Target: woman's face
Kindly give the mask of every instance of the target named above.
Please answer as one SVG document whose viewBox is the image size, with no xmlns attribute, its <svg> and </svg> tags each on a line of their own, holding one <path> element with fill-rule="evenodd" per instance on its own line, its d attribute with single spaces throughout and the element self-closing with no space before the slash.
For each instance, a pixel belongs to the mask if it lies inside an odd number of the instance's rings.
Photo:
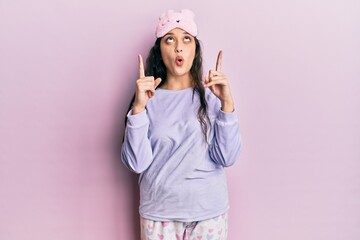
<svg viewBox="0 0 360 240">
<path fill-rule="evenodd" d="M 185 31 L 179 28 L 175 28 L 168 32 L 161 40 L 160 44 L 161 56 L 164 63 L 167 69 L 168 74 L 175 76 L 182 76 L 189 73 L 192 66 L 195 55 L 196 46 L 194 37 Z"/>
</svg>

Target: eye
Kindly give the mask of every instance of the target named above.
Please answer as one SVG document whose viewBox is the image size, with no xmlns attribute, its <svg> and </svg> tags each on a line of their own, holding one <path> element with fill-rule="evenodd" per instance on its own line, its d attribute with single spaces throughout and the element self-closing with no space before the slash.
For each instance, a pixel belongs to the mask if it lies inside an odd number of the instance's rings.
<svg viewBox="0 0 360 240">
<path fill-rule="evenodd" d="M 185 42 L 190 42 L 191 40 L 192 39 L 188 36 L 185 36 L 184 39 Z"/>
<path fill-rule="evenodd" d="M 171 37 L 167 37 L 165 41 L 168 43 L 173 42 L 173 38 Z"/>
</svg>

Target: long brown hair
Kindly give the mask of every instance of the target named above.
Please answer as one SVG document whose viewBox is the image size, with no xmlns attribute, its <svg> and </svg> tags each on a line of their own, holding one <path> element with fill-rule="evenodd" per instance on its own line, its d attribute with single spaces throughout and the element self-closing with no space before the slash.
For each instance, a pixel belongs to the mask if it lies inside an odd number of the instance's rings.
<svg viewBox="0 0 360 240">
<path fill-rule="evenodd" d="M 202 76 L 203 72 L 202 63 L 202 52 L 200 42 L 195 36 L 194 38 L 196 46 L 195 55 L 194 59 L 193 64 L 190 70 L 190 74 L 194 82 L 193 99 L 195 92 L 199 95 L 200 102 L 200 106 L 198 110 L 198 119 L 201 125 L 202 130 L 204 137 L 205 142 L 208 143 L 208 138 L 207 133 L 210 127 L 211 127 L 211 123 L 207 111 L 208 107 L 207 102 L 205 96 L 205 89 L 202 83 Z M 166 83 L 167 79 L 167 74 L 166 67 L 163 62 L 161 56 L 160 46 L 161 38 L 157 38 L 153 47 L 150 49 L 148 57 L 146 61 L 145 72 L 145 76 L 152 76 L 156 79 L 157 78 L 161 78 L 162 80 L 157 88 L 161 86 Z M 127 112 L 129 112 L 135 100 L 135 93 L 131 101 Z M 126 124 L 126 117 L 125 122 Z"/>
</svg>

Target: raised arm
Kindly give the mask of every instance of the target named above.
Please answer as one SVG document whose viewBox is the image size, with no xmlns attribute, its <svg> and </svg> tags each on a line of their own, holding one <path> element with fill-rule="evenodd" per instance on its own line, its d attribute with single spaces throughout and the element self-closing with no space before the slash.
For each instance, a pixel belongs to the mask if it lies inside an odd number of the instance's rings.
<svg viewBox="0 0 360 240">
<path fill-rule="evenodd" d="M 239 157 L 242 146 L 242 143 L 238 118 L 235 111 L 231 112 L 225 112 L 220 109 L 220 102 L 214 106 L 218 109 L 218 113 L 212 127 L 213 129 L 213 137 L 209 149 L 209 153 L 210 157 L 214 162 L 223 166 L 228 167 L 234 164 Z"/>
<path fill-rule="evenodd" d="M 139 71 L 139 77 L 136 81 L 136 91 L 134 104 L 132 109 L 128 112 L 123 145 L 122 144 L 121 154 L 122 162 L 131 170 L 137 173 L 140 173 L 146 170 L 153 160 L 151 144 L 148 138 L 149 122 L 145 107 L 150 98 L 154 96 L 156 88 L 162 80 L 158 77 L 155 81 L 153 76 L 145 76 L 144 66 L 141 54 L 138 55 Z"/>
<path fill-rule="evenodd" d="M 235 111 L 234 102 L 230 89 L 229 83 L 226 75 L 222 73 L 221 69 L 222 65 L 222 51 L 219 52 L 216 63 L 216 70 L 209 70 L 209 75 L 206 77 L 204 86 L 210 89 L 213 94 L 210 106 L 214 109 L 211 111 L 215 113 L 216 117 L 213 128 L 213 138 L 209 150 L 209 155 L 213 161 L 225 167 L 233 165 L 239 156 L 242 144 L 238 119 Z"/>
<path fill-rule="evenodd" d="M 148 138 L 149 120 L 146 113 L 146 110 L 134 115 L 132 113 L 133 110 L 130 110 L 127 116 L 128 117 L 126 126 L 125 131 L 124 140 L 121 151 L 121 155 L 122 161 L 128 169 L 136 173 L 140 173 L 146 170 L 149 166 L 153 160 L 151 144 Z"/>
</svg>

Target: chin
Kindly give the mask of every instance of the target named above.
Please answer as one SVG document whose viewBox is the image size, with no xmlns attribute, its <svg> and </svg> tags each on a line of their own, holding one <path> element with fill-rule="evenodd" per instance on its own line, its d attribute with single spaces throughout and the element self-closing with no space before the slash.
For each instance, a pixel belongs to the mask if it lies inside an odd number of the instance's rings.
<svg viewBox="0 0 360 240">
<path fill-rule="evenodd" d="M 177 76 L 183 76 L 187 74 L 188 73 L 190 72 L 188 71 L 176 71 L 175 74 Z"/>
<path fill-rule="evenodd" d="M 177 70 L 176 73 L 176 74 L 181 76 L 186 74 L 191 72 L 190 71 L 191 68 L 188 68 L 184 67 L 182 68 Z"/>
</svg>

